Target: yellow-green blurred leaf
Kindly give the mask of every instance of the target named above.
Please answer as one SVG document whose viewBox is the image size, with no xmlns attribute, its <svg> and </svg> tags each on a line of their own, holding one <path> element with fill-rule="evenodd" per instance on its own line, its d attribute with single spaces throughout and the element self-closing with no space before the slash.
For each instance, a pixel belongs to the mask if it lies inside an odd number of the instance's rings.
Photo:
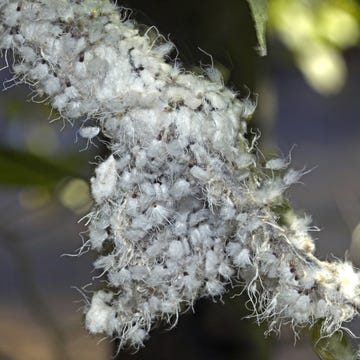
<svg viewBox="0 0 360 360">
<path fill-rule="evenodd" d="M 61 203 L 67 208 L 78 214 L 83 214 L 87 213 L 90 209 L 92 205 L 92 199 L 90 194 L 90 190 L 88 182 L 82 179 L 78 178 L 70 178 L 63 182 L 60 187 L 58 191 L 58 197 Z"/>
<path fill-rule="evenodd" d="M 259 54 L 264 57 L 267 53 L 266 40 L 265 35 L 266 31 L 267 13 L 267 0 L 247 0 L 249 4 L 254 22 L 259 46 L 258 47 Z"/>
<path fill-rule="evenodd" d="M 333 95 L 342 90 L 347 80 L 347 70 L 343 52 L 347 48 L 358 45 L 360 38 L 360 4 L 354 0 L 320 0 L 314 1 L 308 0 L 304 1 L 294 0 L 269 0 L 268 7 L 268 29 L 276 33 L 293 55 L 296 63 L 310 86 L 322 95 Z"/>
</svg>

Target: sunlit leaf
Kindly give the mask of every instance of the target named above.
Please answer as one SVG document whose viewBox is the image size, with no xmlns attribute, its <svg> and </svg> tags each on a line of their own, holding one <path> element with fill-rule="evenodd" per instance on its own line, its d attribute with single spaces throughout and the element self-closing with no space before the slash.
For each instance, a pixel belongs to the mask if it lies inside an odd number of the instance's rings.
<svg viewBox="0 0 360 360">
<path fill-rule="evenodd" d="M 247 0 L 249 4 L 254 22 L 259 46 L 258 47 L 259 54 L 264 57 L 267 53 L 266 40 L 265 35 L 266 31 L 267 13 L 267 0 Z"/>
</svg>

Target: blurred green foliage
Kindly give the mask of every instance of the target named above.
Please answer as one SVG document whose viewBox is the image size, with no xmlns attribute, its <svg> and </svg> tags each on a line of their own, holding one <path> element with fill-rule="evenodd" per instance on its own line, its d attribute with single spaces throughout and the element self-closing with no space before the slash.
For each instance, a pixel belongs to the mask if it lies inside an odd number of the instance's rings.
<svg viewBox="0 0 360 360">
<path fill-rule="evenodd" d="M 0 183 L 5 185 L 24 186 L 42 186 L 53 187 L 62 179 L 69 176 L 80 177 L 80 174 L 76 170 L 82 157 L 76 156 L 68 156 L 46 157 L 33 154 L 29 152 L 2 147 L 0 147 Z"/>
<path fill-rule="evenodd" d="M 47 124 L 50 111 L 49 106 L 40 106 L 23 100 L 26 94 L 22 94 L 24 89 L 13 89 L 1 97 L 0 115 L 2 119 L 2 131 L 0 135 L 0 185 L 18 188 L 18 200 L 21 207 L 30 211 L 44 207 L 55 200 L 75 213 L 82 214 L 90 209 L 91 201 L 89 192 L 88 179 L 89 166 L 87 166 L 89 154 L 79 152 L 79 146 L 74 144 L 76 137 L 72 128 L 65 133 L 56 128 L 61 127 L 63 123 L 51 125 Z"/>
<path fill-rule="evenodd" d="M 347 76 L 347 70 L 343 52 L 347 49 L 359 44 L 360 32 L 360 4 L 354 0 L 268 0 L 268 28 L 269 32 L 279 37 L 292 54 L 296 64 L 310 86 L 320 94 L 327 95 L 338 93 L 344 86 Z"/>
</svg>

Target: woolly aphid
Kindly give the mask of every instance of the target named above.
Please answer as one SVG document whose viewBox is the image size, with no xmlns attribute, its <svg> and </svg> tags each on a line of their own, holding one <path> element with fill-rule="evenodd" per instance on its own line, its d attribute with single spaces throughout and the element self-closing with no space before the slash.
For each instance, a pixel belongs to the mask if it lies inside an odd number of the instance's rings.
<svg viewBox="0 0 360 360">
<path fill-rule="evenodd" d="M 258 321 L 268 321 L 270 331 L 278 329 L 282 323 L 290 323 L 295 328 L 313 324 L 323 318 L 321 335 L 329 335 L 358 314 L 360 303 L 360 276 L 348 262 L 322 262 L 314 256 L 314 244 L 309 233 L 309 221 L 290 213 L 280 222 L 276 207 L 283 202 L 284 191 L 292 184 L 299 181 L 302 172 L 287 168 L 288 164 L 283 159 L 273 159 L 264 164 L 253 152 L 253 145 L 246 140 L 246 120 L 253 112 L 255 105 L 248 99 L 240 100 L 235 92 L 226 88 L 217 71 L 207 71 L 201 76 L 184 71 L 177 61 L 172 65 L 167 58 L 174 45 L 150 31 L 141 36 L 135 23 L 127 18 L 128 10 L 117 7 L 106 0 L 36 0 L 30 1 L 0 0 L 0 45 L 6 57 L 10 50 L 15 54 L 12 69 L 14 76 L 11 82 L 30 84 L 42 100 L 46 99 L 65 120 L 81 123 L 80 135 L 90 142 L 100 133 L 106 138 L 110 155 L 99 162 L 91 182 L 94 206 L 88 217 L 88 245 L 99 254 L 94 264 L 106 282 L 105 288 L 95 292 L 86 311 L 85 326 L 92 333 L 103 333 L 120 339 L 121 345 L 142 346 L 154 323 L 160 320 L 174 325 L 180 312 L 193 307 L 194 302 L 201 297 L 220 297 L 229 283 L 241 281 L 254 307 L 254 315 Z"/>
</svg>

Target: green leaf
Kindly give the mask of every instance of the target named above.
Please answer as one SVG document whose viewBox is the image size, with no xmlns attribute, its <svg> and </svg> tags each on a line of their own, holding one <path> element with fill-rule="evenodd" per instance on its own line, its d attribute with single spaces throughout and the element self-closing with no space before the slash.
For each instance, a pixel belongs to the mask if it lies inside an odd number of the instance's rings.
<svg viewBox="0 0 360 360">
<path fill-rule="evenodd" d="M 355 351 L 353 350 L 349 340 L 345 333 L 340 331 L 335 332 L 334 334 L 328 337 L 321 337 L 321 322 L 317 322 L 312 329 L 311 335 L 314 348 L 314 350 L 317 354 L 322 360 L 356 360 L 357 358 Z"/>
<path fill-rule="evenodd" d="M 38 156 L 27 152 L 6 148 L 0 147 L 0 184 L 22 186 L 54 186 L 57 182 L 65 177 L 71 176 L 82 177 L 78 172 L 73 170 L 74 169 L 73 158 L 60 158 L 50 159 Z"/>
<path fill-rule="evenodd" d="M 265 33 L 266 33 L 267 11 L 267 0 L 247 0 L 249 4 L 252 15 L 255 25 L 256 33 L 259 45 L 258 50 L 261 57 L 267 55 L 267 51 Z"/>
</svg>

